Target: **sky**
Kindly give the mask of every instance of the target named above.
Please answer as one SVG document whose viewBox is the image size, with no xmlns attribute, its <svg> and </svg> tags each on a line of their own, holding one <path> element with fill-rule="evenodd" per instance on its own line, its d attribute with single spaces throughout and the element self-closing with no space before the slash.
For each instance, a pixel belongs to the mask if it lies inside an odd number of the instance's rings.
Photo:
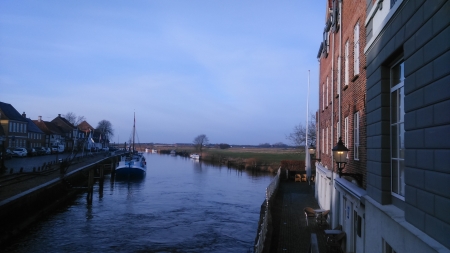
<svg viewBox="0 0 450 253">
<path fill-rule="evenodd" d="M 281 142 L 292 145 L 286 137 L 299 124 L 306 124 L 309 75 L 309 112 L 314 113 L 318 108 L 318 53 L 325 21 L 325 1 L 296 1 L 198 0 L 74 1 L 20 1 L 0 0 L 0 101 L 11 104 L 21 113 L 34 120 L 41 116 L 46 122 L 69 112 L 85 117 L 88 123 L 94 127 L 102 120 L 110 121 L 114 130 L 111 142 L 122 143 L 129 140 L 133 127 L 133 116 L 135 112 L 137 137 L 138 142 L 171 143 L 192 143 L 196 135 L 205 134 L 211 143 L 250 145 Z"/>
</svg>

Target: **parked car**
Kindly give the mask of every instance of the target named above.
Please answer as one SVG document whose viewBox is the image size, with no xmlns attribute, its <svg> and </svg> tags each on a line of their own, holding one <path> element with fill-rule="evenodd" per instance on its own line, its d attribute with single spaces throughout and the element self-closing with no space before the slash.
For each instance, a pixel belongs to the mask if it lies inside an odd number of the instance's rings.
<svg viewBox="0 0 450 253">
<path fill-rule="evenodd" d="M 49 147 L 43 147 L 44 151 L 45 149 L 45 154 L 49 155 L 50 153 L 51 155 L 52 151 Z"/>
<path fill-rule="evenodd" d="M 35 148 L 27 148 L 26 151 L 27 151 L 27 155 L 30 156 L 36 156 L 37 154 L 37 152 Z"/>
<path fill-rule="evenodd" d="M 53 145 L 51 149 L 52 151 L 52 153 L 63 153 L 64 151 L 64 145 Z"/>
<path fill-rule="evenodd" d="M 25 148 L 16 148 L 13 150 L 14 156 L 21 157 L 26 157 L 28 152 L 27 151 Z"/>
<path fill-rule="evenodd" d="M 6 149 L 6 154 L 10 154 L 8 155 L 13 156 L 14 154 L 13 150 L 12 152 L 11 149 Z"/>
<path fill-rule="evenodd" d="M 4 160 L 10 159 L 14 156 L 13 155 L 12 153 L 8 148 L 4 153 L 3 155 L 3 152 L 0 152 L 0 159 L 6 159 Z"/>
<path fill-rule="evenodd" d="M 37 153 L 37 155 L 45 155 L 46 154 L 46 150 L 42 147 L 35 147 L 35 149 Z"/>
</svg>

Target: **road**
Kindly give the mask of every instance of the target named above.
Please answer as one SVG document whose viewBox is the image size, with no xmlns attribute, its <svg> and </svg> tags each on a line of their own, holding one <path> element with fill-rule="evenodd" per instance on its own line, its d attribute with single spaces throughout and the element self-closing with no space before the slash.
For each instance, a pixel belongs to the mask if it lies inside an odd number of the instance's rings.
<svg viewBox="0 0 450 253">
<path fill-rule="evenodd" d="M 62 153 L 56 154 L 37 156 L 31 157 L 14 157 L 11 159 L 5 161 L 5 165 L 7 169 L 6 173 L 10 173 L 10 169 L 12 168 L 14 173 L 18 173 L 21 167 L 23 168 L 23 172 L 32 172 L 33 168 L 37 168 L 41 166 L 45 163 L 55 162 L 60 159 L 70 158 L 72 154 L 70 153 Z M 108 153 L 101 152 L 97 153 L 93 153 L 95 156 L 100 155 L 107 155 Z M 81 156 L 83 154 L 78 154 L 77 157 Z M 86 153 L 83 155 L 86 156 Z"/>
</svg>

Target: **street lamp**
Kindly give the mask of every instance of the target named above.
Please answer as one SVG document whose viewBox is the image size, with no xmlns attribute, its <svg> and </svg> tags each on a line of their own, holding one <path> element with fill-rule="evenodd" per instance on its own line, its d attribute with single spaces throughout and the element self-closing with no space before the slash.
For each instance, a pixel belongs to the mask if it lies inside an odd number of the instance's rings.
<svg viewBox="0 0 450 253">
<path fill-rule="evenodd" d="M 338 171 L 339 177 L 343 176 L 341 175 L 354 177 L 358 183 L 362 184 L 362 174 L 352 173 L 343 173 L 342 170 L 344 169 L 347 162 L 347 155 L 349 150 L 345 146 L 343 142 L 341 137 L 339 137 L 339 140 L 337 144 L 332 150 L 334 159 L 338 166 Z"/>
<path fill-rule="evenodd" d="M 310 155 L 315 155 L 316 151 L 316 147 L 311 143 L 309 147 L 308 146 L 308 151 Z M 320 158 L 316 159 L 317 158 L 311 158 L 312 160 L 316 160 L 320 162 L 321 160 Z"/>
</svg>

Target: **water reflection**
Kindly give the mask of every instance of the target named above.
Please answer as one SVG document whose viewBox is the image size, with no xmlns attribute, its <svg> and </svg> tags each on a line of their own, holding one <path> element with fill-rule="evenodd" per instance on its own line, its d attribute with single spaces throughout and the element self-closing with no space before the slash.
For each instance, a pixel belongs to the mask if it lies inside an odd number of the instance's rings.
<svg viewBox="0 0 450 253">
<path fill-rule="evenodd" d="M 230 169 L 224 166 L 214 166 L 184 158 L 153 154 L 146 154 L 148 165 L 146 177 L 141 179 L 119 180 L 106 176 L 105 181 L 110 186 L 103 189 L 103 198 L 97 183 L 92 205 L 87 204 L 84 193 L 73 202 L 35 226 L 4 252 L 104 252 L 116 251 L 124 252 L 245 252 L 252 247 L 256 233 L 259 216 L 260 206 L 264 199 L 264 191 L 272 179 L 272 175 Z"/>
</svg>

